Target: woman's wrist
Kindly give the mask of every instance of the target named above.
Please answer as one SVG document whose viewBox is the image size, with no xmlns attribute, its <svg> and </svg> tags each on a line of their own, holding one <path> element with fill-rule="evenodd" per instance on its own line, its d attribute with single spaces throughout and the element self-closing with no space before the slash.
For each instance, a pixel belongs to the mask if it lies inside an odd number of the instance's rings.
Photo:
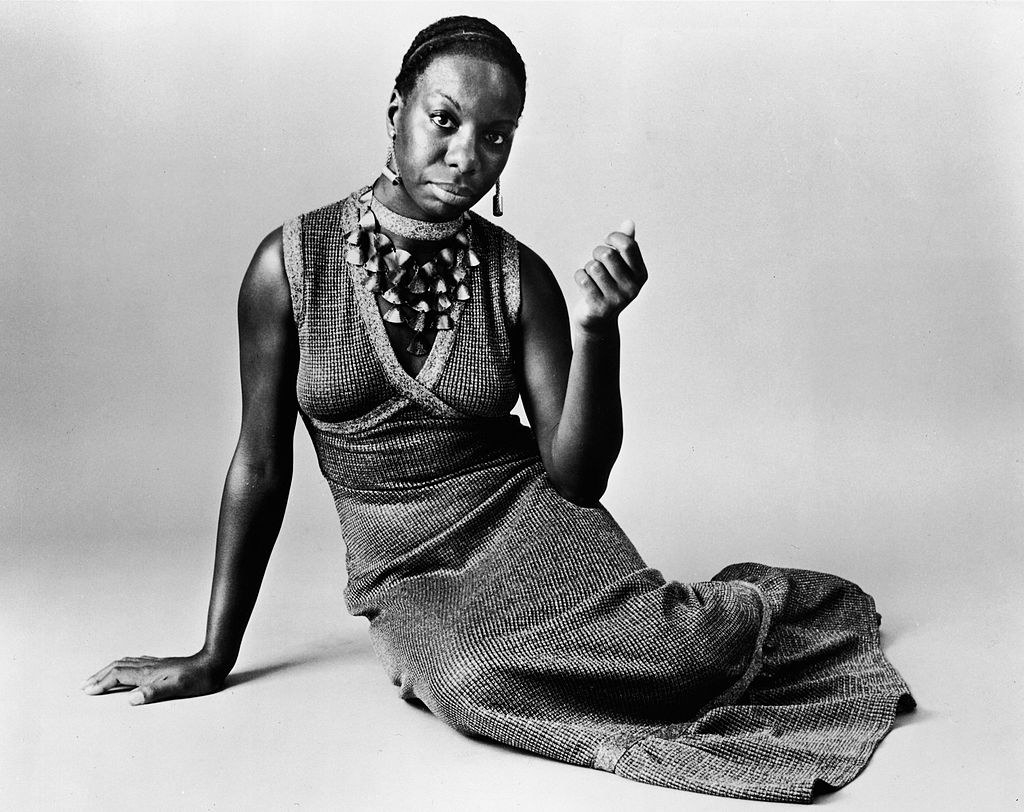
<svg viewBox="0 0 1024 812">
<path fill-rule="evenodd" d="M 590 324 L 584 325 L 577 323 L 573 324 L 574 336 L 577 340 L 604 342 L 611 340 L 615 340 L 619 338 L 619 330 L 617 318 L 605 321 L 597 322 Z"/>
<path fill-rule="evenodd" d="M 237 651 L 228 652 L 224 651 L 219 651 L 209 647 L 205 646 L 192 656 L 210 670 L 216 673 L 222 678 L 227 676 L 233 667 L 237 659 Z"/>
</svg>

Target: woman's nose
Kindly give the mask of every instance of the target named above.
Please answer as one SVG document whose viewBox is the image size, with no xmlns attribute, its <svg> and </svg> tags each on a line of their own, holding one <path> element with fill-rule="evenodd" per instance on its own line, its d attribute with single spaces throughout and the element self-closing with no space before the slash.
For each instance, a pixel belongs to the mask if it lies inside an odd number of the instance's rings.
<svg viewBox="0 0 1024 812">
<path fill-rule="evenodd" d="M 471 173 L 477 169 L 479 164 L 476 147 L 476 138 L 470 133 L 461 133 L 454 136 L 449 142 L 446 157 L 448 165 L 463 174 Z"/>
</svg>

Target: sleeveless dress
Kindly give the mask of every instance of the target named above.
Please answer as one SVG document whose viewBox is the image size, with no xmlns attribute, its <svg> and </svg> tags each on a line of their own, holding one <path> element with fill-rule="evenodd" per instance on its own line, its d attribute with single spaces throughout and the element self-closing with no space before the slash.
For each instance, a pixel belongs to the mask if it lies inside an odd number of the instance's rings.
<svg viewBox="0 0 1024 812">
<path fill-rule="evenodd" d="M 613 772 L 629 779 L 682 789 L 750 799 L 810 802 L 815 788 L 844 786 L 860 772 L 899 711 L 914 706 L 907 686 L 879 649 L 878 619 L 872 599 L 849 581 L 814 572 L 740 563 L 699 584 L 670 581 L 646 564 L 606 509 L 578 507 L 558 495 L 546 476 L 532 433 L 510 413 L 518 398 L 512 343 L 519 309 L 518 244 L 508 233 L 473 213 L 471 245 L 483 262 L 470 272 L 471 300 L 459 302 L 455 330 L 440 331 L 419 375 L 406 374 L 391 347 L 373 294 L 362 287 L 363 270 L 345 262 L 345 237 L 356 221 L 360 193 L 292 219 L 283 228 L 285 261 L 300 344 L 297 400 L 338 510 L 346 553 L 348 611 L 368 618 L 373 646 L 403 698 L 418 700 L 455 729 L 566 762 Z"/>
</svg>

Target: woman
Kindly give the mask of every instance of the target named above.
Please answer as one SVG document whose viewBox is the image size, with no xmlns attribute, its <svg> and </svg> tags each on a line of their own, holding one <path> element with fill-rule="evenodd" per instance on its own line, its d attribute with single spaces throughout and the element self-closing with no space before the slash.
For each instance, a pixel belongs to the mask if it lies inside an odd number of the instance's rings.
<svg viewBox="0 0 1024 812">
<path fill-rule="evenodd" d="M 133 705 L 218 691 L 234 663 L 284 511 L 291 475 L 293 422 L 301 413 L 336 501 L 346 545 L 348 610 L 367 617 L 374 646 L 404 698 L 417 698 L 455 728 L 568 762 L 608 770 L 636 780 L 737 797 L 809 801 L 816 781 L 839 787 L 856 777 L 900 707 L 912 704 L 907 687 L 880 651 L 873 602 L 855 586 L 834 576 L 747 564 L 728 568 L 709 583 L 670 583 L 646 564 L 599 502 L 622 439 L 617 318 L 648 277 L 630 220 L 606 239 L 575 277 L 580 296 L 569 315 L 551 272 L 539 257 L 499 228 L 467 211 L 500 181 L 525 101 L 525 68 L 514 46 L 498 28 L 474 17 L 443 19 L 418 34 L 404 58 L 386 114 L 392 143 L 385 169 L 371 187 L 288 222 L 261 243 L 242 284 L 239 308 L 243 394 L 242 429 L 223 495 L 206 643 L 192 657 L 120 659 L 90 678 L 84 689 L 94 695 L 127 685 Z M 509 414 L 521 392 L 532 432 Z"/>
</svg>

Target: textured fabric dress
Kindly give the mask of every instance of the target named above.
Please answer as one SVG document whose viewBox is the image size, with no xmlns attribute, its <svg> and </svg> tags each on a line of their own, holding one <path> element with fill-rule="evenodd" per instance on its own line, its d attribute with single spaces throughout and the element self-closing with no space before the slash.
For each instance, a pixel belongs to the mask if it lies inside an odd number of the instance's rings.
<svg viewBox="0 0 1024 812">
<path fill-rule="evenodd" d="M 511 343 L 519 310 L 518 244 L 507 232 L 473 214 L 472 246 L 482 261 L 470 274 L 471 300 L 457 303 L 455 330 L 440 331 L 418 376 L 406 374 L 393 352 L 373 294 L 363 287 L 364 270 L 346 263 L 344 237 L 358 218 L 357 194 L 289 221 L 283 226 L 285 260 L 300 343 L 297 400 L 337 507 L 346 548 L 348 610 L 369 620 L 373 646 L 403 698 L 415 698 L 456 729 L 566 762 L 606 770 L 637 781 L 733 797 L 808 803 L 819 786 L 844 786 L 860 772 L 901 709 L 914 705 L 906 685 L 881 652 L 874 601 L 856 586 L 831 575 L 752 564 L 733 565 L 704 583 L 668 581 L 644 561 L 606 509 L 578 507 L 559 496 L 548 480 L 530 430 L 510 414 L 518 395 Z"/>
</svg>

